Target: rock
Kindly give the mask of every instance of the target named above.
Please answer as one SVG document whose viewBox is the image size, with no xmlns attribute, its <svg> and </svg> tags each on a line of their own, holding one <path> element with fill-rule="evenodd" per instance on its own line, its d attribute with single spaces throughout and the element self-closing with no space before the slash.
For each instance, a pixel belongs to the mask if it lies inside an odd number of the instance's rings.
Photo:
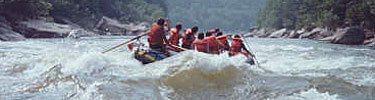
<svg viewBox="0 0 375 100">
<path fill-rule="evenodd" d="M 27 38 L 60 38 L 65 37 L 75 28 L 69 25 L 60 24 L 52 22 L 48 22 L 44 20 L 27 20 L 29 21 L 16 22 L 16 25 L 13 26 L 14 30 L 15 30 L 23 35 Z"/>
<path fill-rule="evenodd" d="M 363 45 L 368 45 L 373 43 L 374 41 L 375 43 L 375 39 L 373 38 L 369 39 L 368 39 L 363 42 Z"/>
<path fill-rule="evenodd" d="M 307 31 L 312 31 L 312 30 L 317 28 L 317 25 L 314 23 L 310 23 L 307 27 L 303 28 Z"/>
<path fill-rule="evenodd" d="M 81 37 L 86 36 L 93 36 L 97 35 L 92 32 L 88 31 L 87 31 L 83 29 L 75 29 L 70 32 L 69 33 L 67 37 L 67 38 L 78 39 Z"/>
<path fill-rule="evenodd" d="M 284 36 L 287 32 L 287 29 L 285 28 L 283 29 L 281 29 L 277 31 L 271 33 L 268 37 L 271 38 L 280 38 Z"/>
<path fill-rule="evenodd" d="M 319 35 L 323 37 L 328 37 L 333 36 L 333 34 L 334 32 L 327 29 L 323 29 L 320 33 Z"/>
<path fill-rule="evenodd" d="M 0 27 L 0 40 L 3 41 L 17 41 L 24 40 L 25 38 L 25 37 L 18 33 L 11 30 L 12 29 L 7 29 L 3 27 Z"/>
<path fill-rule="evenodd" d="M 244 34 L 244 37 L 253 37 L 255 35 L 251 32 L 248 32 Z"/>
<path fill-rule="evenodd" d="M 119 21 L 103 16 L 101 20 L 100 20 L 96 26 L 96 31 L 97 29 L 100 33 L 98 34 L 105 35 L 136 35 L 140 33 L 145 32 L 149 29 L 148 28 L 150 25 L 146 23 L 142 23 L 137 25 L 131 24 L 121 24 Z"/>
<path fill-rule="evenodd" d="M 375 38 L 370 38 L 372 39 L 368 39 L 364 41 L 363 45 L 365 45 L 371 47 L 375 47 Z"/>
<path fill-rule="evenodd" d="M 328 36 L 330 37 L 321 38 L 323 39 L 319 39 L 317 40 L 324 41 L 331 41 L 336 37 L 332 36 Z"/>
<path fill-rule="evenodd" d="M 263 37 L 268 37 L 271 33 L 277 31 L 275 29 L 269 28 L 263 28 L 258 31 L 252 34 L 256 35 L 254 36 Z"/>
<path fill-rule="evenodd" d="M 369 39 L 374 38 L 375 34 L 375 32 L 374 32 L 370 30 L 365 30 L 365 39 Z"/>
<path fill-rule="evenodd" d="M 288 38 L 298 38 L 300 34 L 298 34 L 298 32 L 294 30 L 295 31 L 291 31 L 288 36 Z"/>
<path fill-rule="evenodd" d="M 299 38 L 303 38 L 314 39 L 318 38 L 320 34 L 321 31 L 322 33 L 323 29 L 321 28 L 316 28 L 312 30 L 312 31 L 301 34 Z"/>
<path fill-rule="evenodd" d="M 302 28 L 302 29 L 296 31 L 298 35 L 299 34 L 300 35 L 308 31 L 305 30 L 307 29 Z"/>
<path fill-rule="evenodd" d="M 249 28 L 249 32 L 252 32 L 256 30 L 259 30 L 259 27 L 255 26 L 253 26 Z"/>
<path fill-rule="evenodd" d="M 61 17 L 56 17 L 58 18 L 54 18 L 54 20 L 56 23 L 65 24 L 69 25 L 75 28 L 83 28 L 81 26 L 71 21 L 67 18 Z"/>
<path fill-rule="evenodd" d="M 292 31 L 288 31 L 281 37 L 284 38 L 288 38 L 289 37 L 289 33 Z"/>
<path fill-rule="evenodd" d="M 11 26 L 10 25 L 10 24 L 4 17 L 0 16 L 0 40 L 3 41 L 17 41 L 24 40 L 25 38 L 25 37 L 18 33 L 13 31 Z"/>
<path fill-rule="evenodd" d="M 340 29 L 335 33 L 334 32 L 334 37 L 332 41 L 330 42 L 337 44 L 341 44 L 356 45 L 361 44 L 363 43 L 365 39 L 365 35 L 363 29 L 358 27 L 346 27 L 348 28 Z"/>
</svg>

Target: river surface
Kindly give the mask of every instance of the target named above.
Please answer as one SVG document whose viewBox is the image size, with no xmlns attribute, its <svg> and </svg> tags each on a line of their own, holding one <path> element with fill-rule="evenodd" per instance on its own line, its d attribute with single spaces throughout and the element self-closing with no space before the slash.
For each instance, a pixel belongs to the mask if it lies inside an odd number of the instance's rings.
<svg viewBox="0 0 375 100">
<path fill-rule="evenodd" d="M 132 57 L 132 53 L 125 46 L 105 54 L 99 53 L 102 51 L 131 38 L 132 37 L 91 37 L 77 40 L 69 39 L 33 39 L 17 42 L 0 42 L 0 100 L 375 100 L 375 50 L 367 47 L 330 44 L 318 41 L 285 39 L 272 39 L 246 38 L 247 42 L 257 57 L 261 67 L 244 64 L 245 58 L 241 56 L 229 57 L 225 54 L 219 55 L 210 55 L 192 51 L 186 51 L 161 61 L 147 65 L 143 65 Z"/>
</svg>

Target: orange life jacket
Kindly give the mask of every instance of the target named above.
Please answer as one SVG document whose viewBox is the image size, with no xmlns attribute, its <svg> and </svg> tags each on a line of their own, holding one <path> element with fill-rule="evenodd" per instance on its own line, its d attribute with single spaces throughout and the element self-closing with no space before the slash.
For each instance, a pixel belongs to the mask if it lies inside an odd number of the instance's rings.
<svg viewBox="0 0 375 100">
<path fill-rule="evenodd" d="M 148 38 L 148 42 L 152 45 L 162 45 L 164 44 L 163 37 L 164 35 L 165 37 L 164 31 L 165 33 L 164 26 L 160 25 L 158 25 L 155 23 L 154 23 L 151 28 L 148 35 L 149 36 Z"/>
<path fill-rule="evenodd" d="M 229 43 L 227 39 L 228 36 L 226 35 L 224 36 L 222 36 L 216 37 L 219 42 L 226 46 L 226 48 L 229 48 L 229 46 L 230 48 Z"/>
<path fill-rule="evenodd" d="M 182 44 L 189 45 L 190 45 L 194 42 L 195 38 L 195 37 L 191 29 L 187 29 L 189 30 L 186 30 L 185 34 L 184 34 L 182 42 L 184 43 Z"/>
<path fill-rule="evenodd" d="M 230 52 L 234 53 L 232 54 L 237 54 L 241 52 L 242 50 L 242 46 L 243 40 L 240 38 L 234 38 L 232 43 L 231 47 L 230 51 L 231 50 Z"/>
<path fill-rule="evenodd" d="M 169 42 L 174 45 L 178 45 L 177 46 L 179 45 L 179 40 L 181 37 L 180 33 L 179 35 L 179 30 L 175 29 L 177 28 L 172 28 L 174 29 L 171 29 L 170 33 Z"/>
<path fill-rule="evenodd" d="M 211 31 L 207 31 L 212 34 L 217 32 L 215 31 L 217 30 L 209 30 Z"/>
<path fill-rule="evenodd" d="M 207 41 L 208 45 L 208 53 L 215 54 L 219 54 L 220 52 L 220 48 L 218 47 L 220 47 L 218 42 L 217 41 L 216 37 L 214 36 L 211 36 L 207 37 L 203 40 Z"/>
<path fill-rule="evenodd" d="M 196 48 L 199 52 L 203 52 L 207 53 L 208 51 L 207 52 L 208 48 L 207 50 L 207 43 L 208 45 L 207 41 L 206 41 L 202 39 L 198 39 L 193 42 L 194 48 Z"/>
</svg>

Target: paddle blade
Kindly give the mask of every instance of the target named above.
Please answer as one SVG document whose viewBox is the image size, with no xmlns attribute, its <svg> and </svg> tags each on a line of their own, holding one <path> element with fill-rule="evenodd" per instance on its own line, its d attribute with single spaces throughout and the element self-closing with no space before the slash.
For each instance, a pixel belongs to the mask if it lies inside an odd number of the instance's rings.
<svg viewBox="0 0 375 100">
<path fill-rule="evenodd" d="M 131 50 L 132 52 L 133 48 L 133 44 L 132 43 L 127 45 L 130 51 Z"/>
</svg>

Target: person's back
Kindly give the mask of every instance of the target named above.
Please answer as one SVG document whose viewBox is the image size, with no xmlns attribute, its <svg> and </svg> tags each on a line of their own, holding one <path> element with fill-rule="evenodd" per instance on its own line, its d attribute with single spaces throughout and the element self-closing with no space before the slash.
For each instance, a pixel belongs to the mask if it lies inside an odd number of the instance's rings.
<svg viewBox="0 0 375 100">
<path fill-rule="evenodd" d="M 243 43 L 243 41 L 239 35 L 236 35 L 233 39 L 230 50 L 229 55 L 232 56 L 239 54 L 241 54 L 241 53 L 246 55 L 249 54 L 252 56 L 253 56 L 250 51 L 247 50 Z M 242 52 L 242 50 L 243 48 L 246 52 L 246 54 Z"/>
<path fill-rule="evenodd" d="M 194 34 L 198 31 L 198 27 L 196 26 L 195 26 L 191 29 L 186 30 L 185 34 L 184 34 L 182 42 L 183 42 L 182 47 L 187 49 L 191 49 L 191 46 L 195 39 L 195 38 Z"/>
<path fill-rule="evenodd" d="M 203 40 L 207 41 L 208 45 L 208 53 L 213 54 L 219 54 L 220 52 L 220 46 L 215 36 L 210 36 L 213 35 L 209 32 L 206 33 L 206 38 Z"/>
<path fill-rule="evenodd" d="M 164 27 L 155 23 L 154 23 L 151 28 L 149 34 L 148 42 L 152 45 L 159 45 L 164 43 L 163 38 L 162 40 L 162 35 L 164 35 Z"/>
<path fill-rule="evenodd" d="M 170 33 L 169 42 L 173 45 L 179 46 L 179 41 L 181 37 L 182 37 L 179 33 L 182 28 L 182 25 L 180 24 L 178 24 L 174 27 L 176 28 L 171 29 Z"/>
<path fill-rule="evenodd" d="M 208 31 L 208 33 L 214 34 L 220 32 L 220 29 L 218 28 L 216 28 L 213 30 Z"/>
<path fill-rule="evenodd" d="M 232 36 L 230 35 L 223 35 L 222 31 L 221 33 L 220 31 L 218 34 L 217 32 L 217 37 L 216 37 L 218 41 L 224 45 L 225 47 L 224 48 L 220 48 L 220 49 L 229 50 L 230 48 L 230 46 L 228 40 L 227 40 L 229 36 Z"/>
<path fill-rule="evenodd" d="M 160 18 L 157 22 L 153 24 L 149 32 L 148 37 L 149 35 L 148 39 L 149 45 L 151 49 L 162 52 L 166 52 L 165 47 L 165 45 L 164 44 L 169 41 L 167 41 L 165 36 L 164 23 L 164 19 Z"/>
<path fill-rule="evenodd" d="M 207 49 L 207 41 L 204 40 L 204 33 L 199 33 L 198 35 L 198 39 L 196 39 L 193 43 L 193 47 L 191 48 L 193 48 L 200 52 L 204 52 L 207 53 L 208 52 Z"/>
<path fill-rule="evenodd" d="M 231 52 L 236 53 L 242 52 L 242 45 L 243 47 L 242 43 L 244 41 L 240 38 L 234 38 L 230 49 Z"/>
</svg>

